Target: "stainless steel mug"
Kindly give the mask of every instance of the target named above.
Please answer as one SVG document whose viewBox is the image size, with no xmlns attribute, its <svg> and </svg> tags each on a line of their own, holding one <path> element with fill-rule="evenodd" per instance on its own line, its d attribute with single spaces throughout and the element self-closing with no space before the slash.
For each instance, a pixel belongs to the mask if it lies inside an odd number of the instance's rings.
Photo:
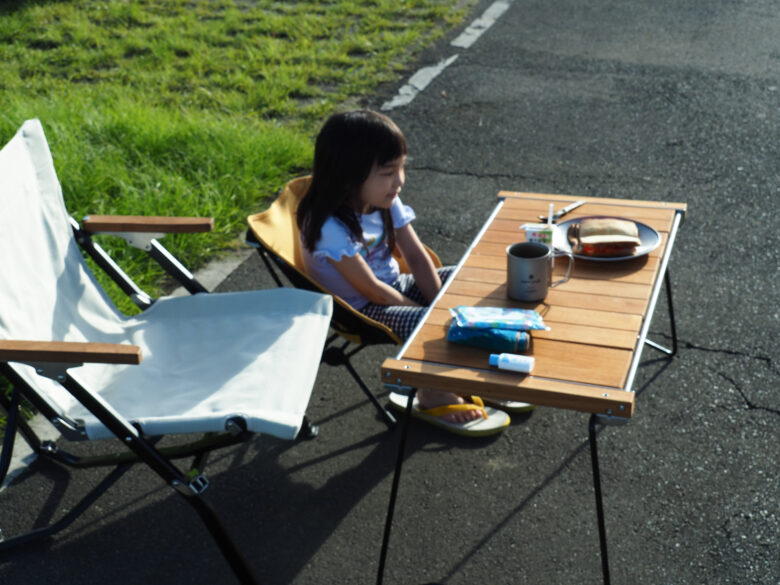
<svg viewBox="0 0 780 585">
<path fill-rule="evenodd" d="M 549 246 L 536 242 L 523 242 L 507 246 L 507 288 L 508 296 L 513 299 L 526 302 L 541 301 L 547 296 L 548 289 L 564 283 L 569 280 L 574 261 L 572 254 L 568 252 L 554 250 Z M 569 262 L 565 278 L 552 283 L 553 262 L 554 257 L 566 256 Z"/>
</svg>

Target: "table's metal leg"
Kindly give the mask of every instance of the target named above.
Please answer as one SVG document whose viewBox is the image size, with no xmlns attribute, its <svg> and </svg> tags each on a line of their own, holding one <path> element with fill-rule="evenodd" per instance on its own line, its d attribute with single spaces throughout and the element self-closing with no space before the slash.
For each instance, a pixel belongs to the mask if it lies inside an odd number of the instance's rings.
<svg viewBox="0 0 780 585">
<path fill-rule="evenodd" d="M 670 349 L 663 346 L 651 340 L 647 339 L 645 341 L 646 344 L 670 356 L 676 355 L 678 346 L 676 327 L 672 294 L 671 283 L 669 274 L 669 270 L 666 270 L 664 277 L 664 283 L 666 291 L 667 302 L 669 314 L 672 340 L 672 348 Z"/>
<path fill-rule="evenodd" d="M 412 388 L 409 393 L 397 454 L 396 462 L 385 526 L 376 583 L 380 585 L 383 583 L 384 572 L 395 505 L 397 497 L 400 480 L 401 471 L 403 463 L 409 424 L 412 417 L 412 409 L 414 400 L 416 393 L 416 388 Z"/>
<path fill-rule="evenodd" d="M 670 322 L 673 344 L 671 356 L 677 354 L 678 343 L 675 318 L 671 282 L 668 269 L 665 274 L 665 284 L 667 299 Z"/>
<path fill-rule="evenodd" d="M 598 420 L 597 415 L 592 414 L 589 423 L 589 437 L 592 467 L 598 526 L 601 555 L 603 579 L 605 585 L 610 585 L 610 577 L 607 544 L 601 484 L 597 447 L 596 425 Z"/>
</svg>

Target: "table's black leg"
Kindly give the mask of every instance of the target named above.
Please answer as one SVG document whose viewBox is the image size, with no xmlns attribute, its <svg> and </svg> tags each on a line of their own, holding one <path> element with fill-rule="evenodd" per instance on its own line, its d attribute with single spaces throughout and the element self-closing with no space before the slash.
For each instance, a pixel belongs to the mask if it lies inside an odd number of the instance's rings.
<svg viewBox="0 0 780 585">
<path fill-rule="evenodd" d="M 667 270 L 664 276 L 670 322 L 673 346 L 671 354 L 672 356 L 677 353 L 678 343 L 675 318 L 671 283 L 669 274 L 669 270 Z"/>
<path fill-rule="evenodd" d="M 604 513 L 602 497 L 600 473 L 597 449 L 597 437 L 596 433 L 597 415 L 592 414 L 589 423 L 589 437 L 592 467 L 597 516 L 602 564 L 603 580 L 605 585 L 610 585 L 610 577 L 608 555 Z"/>
<path fill-rule="evenodd" d="M 385 526 L 376 583 L 381 585 L 383 581 L 384 572 L 396 500 L 397 496 L 404 456 L 409 424 L 412 417 L 412 409 L 414 400 L 416 393 L 416 389 L 411 389 L 409 394 L 398 448 L 395 468 Z"/>
</svg>

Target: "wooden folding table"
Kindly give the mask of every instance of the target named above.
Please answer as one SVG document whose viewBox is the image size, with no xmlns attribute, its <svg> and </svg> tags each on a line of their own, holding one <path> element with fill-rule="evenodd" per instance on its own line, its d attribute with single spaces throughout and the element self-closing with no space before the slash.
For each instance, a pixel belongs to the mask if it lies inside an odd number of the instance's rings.
<svg viewBox="0 0 780 585">
<path fill-rule="evenodd" d="M 393 391 L 401 391 L 409 395 L 396 466 L 381 553 L 377 583 L 382 581 L 413 397 L 418 387 L 518 401 L 591 413 L 588 426 L 593 470 L 604 582 L 609 584 L 609 569 L 595 431 L 597 425 L 627 422 L 634 412 L 633 380 L 645 343 L 673 357 L 677 343 L 668 264 L 678 230 L 686 212 L 686 204 L 500 191 L 498 203 L 414 333 L 395 356 L 384 361 L 381 370 L 382 381 Z M 506 297 L 506 246 L 526 239 L 521 224 L 539 222 L 538 216 L 547 214 L 550 202 L 557 209 L 582 198 L 587 201 L 560 221 L 595 215 L 616 216 L 638 221 L 659 233 L 661 243 L 649 253 L 630 260 L 600 261 L 576 259 L 570 281 L 551 290 L 541 303 L 520 303 Z M 446 336 L 451 320 L 449 309 L 461 305 L 533 308 L 542 315 L 550 331 L 533 331 L 529 354 L 535 358 L 535 367 L 530 375 L 498 370 L 487 365 L 490 351 L 447 342 Z M 668 349 L 646 338 L 661 288 L 666 290 L 673 348 Z M 555 277 L 564 274 L 566 260 L 556 262 Z"/>
</svg>

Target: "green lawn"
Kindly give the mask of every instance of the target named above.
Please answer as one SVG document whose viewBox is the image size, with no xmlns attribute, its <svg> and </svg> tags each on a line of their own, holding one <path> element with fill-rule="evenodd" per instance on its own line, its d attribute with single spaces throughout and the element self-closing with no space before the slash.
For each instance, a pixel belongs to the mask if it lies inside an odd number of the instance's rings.
<svg viewBox="0 0 780 585">
<path fill-rule="evenodd" d="M 293 1 L 176 0 L 54 1 L 15 1 L 0 3 L 0 142 L 6 143 L 26 118 L 40 118 L 49 141 L 69 210 L 77 220 L 87 213 L 169 215 L 206 215 L 216 217 L 216 230 L 209 235 L 166 237 L 164 243 L 194 269 L 223 250 L 239 245 L 246 215 L 262 208 L 269 195 L 291 177 L 309 169 L 313 137 L 323 119 L 336 109 L 357 105 L 382 82 L 397 80 L 416 54 L 464 17 L 466 3 L 455 0 Z M 137 252 L 107 238 L 101 241 L 148 292 L 159 294 L 166 284 L 158 270 Z M 132 311 L 131 304 L 112 293 L 123 311 Z"/>
</svg>

